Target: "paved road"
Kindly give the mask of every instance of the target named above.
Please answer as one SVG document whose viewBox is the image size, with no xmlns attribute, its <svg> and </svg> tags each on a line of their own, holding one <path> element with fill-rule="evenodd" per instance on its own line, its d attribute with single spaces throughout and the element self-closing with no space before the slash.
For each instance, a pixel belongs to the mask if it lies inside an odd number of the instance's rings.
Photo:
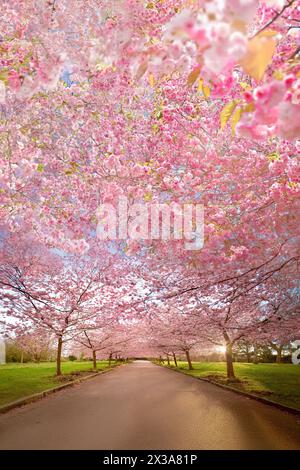
<svg viewBox="0 0 300 470">
<path fill-rule="evenodd" d="M 269 406 L 224 390 L 211 384 L 199 381 L 187 376 L 141 361 L 115 369 L 107 374 L 94 378 L 34 403 L 0 416 L 0 449 L 104 449 L 108 450 L 161 449 L 300 449 L 300 421 L 298 417 Z"/>
</svg>

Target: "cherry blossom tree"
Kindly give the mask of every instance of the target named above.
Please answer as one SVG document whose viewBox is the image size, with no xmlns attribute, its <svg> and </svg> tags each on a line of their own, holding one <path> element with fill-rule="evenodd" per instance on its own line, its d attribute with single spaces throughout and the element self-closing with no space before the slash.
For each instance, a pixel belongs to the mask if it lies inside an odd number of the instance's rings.
<svg viewBox="0 0 300 470">
<path fill-rule="evenodd" d="M 54 333 L 58 340 L 57 374 L 63 344 L 79 335 L 97 343 L 97 321 L 103 317 L 132 322 L 138 333 L 143 316 L 152 316 L 157 333 L 149 340 L 161 345 L 165 353 L 189 350 L 194 341 L 213 340 L 226 345 L 228 376 L 234 378 L 232 348 L 240 339 L 266 337 L 277 345 L 283 341 L 277 331 L 281 326 L 276 319 L 279 311 L 287 330 L 292 327 L 299 334 L 297 324 L 298 310 L 292 298 L 293 315 L 286 304 L 292 290 L 299 289 L 299 183 L 300 179 L 299 148 L 300 123 L 299 6 L 297 0 L 163 0 L 96 0 L 4 0 L 1 5 L 0 128 L 1 270 L 0 274 L 1 302 L 6 316 L 29 321 Z M 201 203 L 205 209 L 204 246 L 202 250 L 185 250 L 183 239 L 151 239 L 102 241 L 97 238 L 98 208 L 103 202 L 117 207 L 120 196 L 126 196 L 130 208 L 135 202 L 172 204 Z M 179 334 L 174 336 L 174 344 L 167 344 L 164 324 L 157 309 L 157 301 L 171 312 L 170 329 L 178 322 Z"/>
<path fill-rule="evenodd" d="M 23 360 L 24 354 L 30 357 L 33 361 L 38 363 L 42 360 L 49 360 L 52 354 L 55 349 L 55 339 L 54 335 L 49 333 L 46 329 L 42 328 L 31 328 L 27 327 L 26 329 L 18 327 L 14 330 L 11 338 L 16 345 L 20 348 L 21 352 L 21 357 L 20 361 L 22 364 Z"/>
<path fill-rule="evenodd" d="M 106 317 L 105 323 L 94 325 L 92 330 L 83 329 L 80 335 L 76 338 L 75 342 L 77 343 L 87 351 L 92 352 L 93 365 L 93 369 L 97 371 L 97 354 L 108 354 L 109 362 L 110 367 L 113 355 L 121 354 L 125 355 L 124 352 L 130 340 L 128 329 L 113 321 L 109 322 Z"/>
<path fill-rule="evenodd" d="M 0 280 L 2 287 L 2 306 L 6 313 L 21 322 L 29 322 L 54 334 L 57 339 L 57 375 L 61 375 L 61 359 L 63 344 L 73 339 L 83 330 L 96 328 L 98 324 L 97 316 L 99 311 L 112 307 L 112 296 L 117 294 L 117 290 L 112 286 L 106 284 L 106 272 L 109 268 L 109 264 L 102 266 L 89 263 L 85 260 L 73 259 L 68 258 L 67 262 L 58 273 L 44 271 L 37 276 L 35 272 L 22 271 L 18 266 L 13 267 L 12 271 L 4 269 Z"/>
</svg>

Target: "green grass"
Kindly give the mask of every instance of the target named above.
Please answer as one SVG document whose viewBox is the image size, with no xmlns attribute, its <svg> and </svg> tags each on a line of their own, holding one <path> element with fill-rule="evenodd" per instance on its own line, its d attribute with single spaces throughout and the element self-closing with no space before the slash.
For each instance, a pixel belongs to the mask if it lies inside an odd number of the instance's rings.
<svg viewBox="0 0 300 470">
<path fill-rule="evenodd" d="M 260 364 L 236 363 L 234 365 L 235 373 L 240 382 L 234 383 L 227 383 L 226 374 L 226 366 L 225 362 L 216 362 L 212 363 L 206 362 L 201 363 L 197 362 L 193 363 L 194 370 L 188 371 L 186 362 L 178 361 L 178 369 L 187 374 L 197 377 L 202 377 L 245 391 L 294 408 L 300 409 L 300 365 L 286 364 L 268 364 L 264 363 Z"/>
<path fill-rule="evenodd" d="M 56 366 L 55 362 L 48 362 L 37 364 L 33 363 L 19 364 L 11 363 L 0 366 L 0 406 L 21 398 L 52 388 L 59 385 L 65 381 L 74 378 L 71 374 L 82 372 L 92 372 L 92 362 L 86 361 L 77 361 L 71 362 L 62 362 L 62 369 L 63 377 L 59 379 L 55 377 L 55 372 Z M 97 361 L 99 371 L 108 367 L 108 361 Z"/>
</svg>

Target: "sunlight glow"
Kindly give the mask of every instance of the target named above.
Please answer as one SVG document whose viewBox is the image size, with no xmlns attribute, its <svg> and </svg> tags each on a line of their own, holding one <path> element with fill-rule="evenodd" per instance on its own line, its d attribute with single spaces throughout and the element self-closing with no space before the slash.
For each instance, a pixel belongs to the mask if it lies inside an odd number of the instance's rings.
<svg viewBox="0 0 300 470">
<path fill-rule="evenodd" d="M 218 346 L 215 348 L 216 352 L 222 353 L 225 353 L 226 351 L 226 346 Z"/>
</svg>

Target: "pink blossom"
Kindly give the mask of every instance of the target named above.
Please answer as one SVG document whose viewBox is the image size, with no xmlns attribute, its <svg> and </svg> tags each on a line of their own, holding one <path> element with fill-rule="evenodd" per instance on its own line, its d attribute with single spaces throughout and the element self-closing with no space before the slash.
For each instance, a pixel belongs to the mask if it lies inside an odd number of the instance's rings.
<svg viewBox="0 0 300 470">
<path fill-rule="evenodd" d="M 279 117 L 277 126 L 279 135 L 284 139 L 295 140 L 300 138 L 300 104 L 294 104 L 290 102 L 282 102 L 279 107 Z"/>
</svg>

